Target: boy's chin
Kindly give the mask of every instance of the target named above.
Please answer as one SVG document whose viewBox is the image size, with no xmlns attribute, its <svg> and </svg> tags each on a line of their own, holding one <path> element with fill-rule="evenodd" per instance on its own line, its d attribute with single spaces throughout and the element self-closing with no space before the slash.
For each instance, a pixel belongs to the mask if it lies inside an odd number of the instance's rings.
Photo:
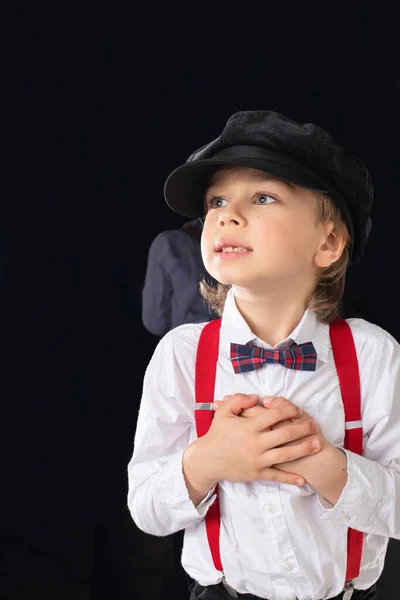
<svg viewBox="0 0 400 600">
<path fill-rule="evenodd" d="M 227 285 L 231 287 L 242 288 L 251 288 L 252 284 L 249 280 L 237 278 L 222 278 L 222 280 L 218 279 L 219 283 L 225 285 Z"/>
<path fill-rule="evenodd" d="M 214 270 L 212 273 L 212 271 L 208 271 L 208 272 L 219 284 L 232 286 L 233 285 L 237 285 L 241 279 L 240 277 L 235 277 L 230 275 L 226 273 L 222 273 L 218 270 Z"/>
<path fill-rule="evenodd" d="M 207 272 L 219 283 L 223 285 L 228 285 L 232 286 L 235 285 L 239 286 L 244 285 L 248 285 L 252 283 L 251 278 L 249 273 L 246 273 L 245 269 L 238 270 L 237 267 L 230 269 L 230 265 L 223 265 L 224 268 L 207 269 Z"/>
</svg>

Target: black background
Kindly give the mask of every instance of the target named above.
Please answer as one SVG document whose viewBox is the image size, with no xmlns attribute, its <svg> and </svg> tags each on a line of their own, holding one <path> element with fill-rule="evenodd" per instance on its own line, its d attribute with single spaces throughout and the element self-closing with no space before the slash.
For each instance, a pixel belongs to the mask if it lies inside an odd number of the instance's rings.
<svg viewBox="0 0 400 600">
<path fill-rule="evenodd" d="M 137 532 L 126 510 L 126 465 L 130 457 L 144 370 L 157 340 L 144 330 L 141 320 L 141 293 L 149 245 L 157 233 L 184 223 L 162 200 L 165 177 L 195 149 L 217 136 L 232 112 L 244 109 L 273 109 L 300 121 L 312 121 L 327 129 L 335 139 L 358 154 L 370 168 L 376 189 L 372 231 L 363 262 L 349 270 L 345 302 L 346 310 L 376 322 L 400 340 L 399 302 L 396 293 L 400 259 L 398 250 L 399 96 L 398 92 L 399 60 L 395 12 L 383 3 L 337 5 L 322 3 L 218 2 L 180 6 L 121 3 L 100 6 L 29 3 L 9 6 L 3 21 L 3 195 L 0 227 L 7 240 L 1 296 L 2 393 L 0 426 L 2 471 L 0 592 L 4 598 L 113 599 L 163 597 L 174 569 L 170 539 L 160 540 Z M 392 542 L 381 587 L 386 592 L 395 589 L 398 542 Z M 175 593 L 179 596 L 181 573 L 177 573 Z"/>
</svg>

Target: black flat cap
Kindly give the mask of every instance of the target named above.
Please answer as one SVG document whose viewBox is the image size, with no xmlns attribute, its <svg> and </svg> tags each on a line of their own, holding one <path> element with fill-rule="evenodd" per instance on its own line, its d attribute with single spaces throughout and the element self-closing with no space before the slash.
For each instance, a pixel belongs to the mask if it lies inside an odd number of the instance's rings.
<svg viewBox="0 0 400 600">
<path fill-rule="evenodd" d="M 351 262 L 355 263 L 360 259 L 371 228 L 371 212 L 373 196 L 373 187 L 369 171 L 358 157 L 336 143 L 326 131 L 312 123 L 299 123 L 273 111 L 242 111 L 231 115 L 220 136 L 194 152 L 185 163 L 174 170 L 167 178 L 164 189 L 165 198 L 168 204 L 175 212 L 188 217 L 204 217 L 204 191 L 210 176 L 219 168 L 229 165 L 237 165 L 257 169 L 303 187 L 330 195 L 342 213 L 348 225 L 352 241 Z"/>
</svg>

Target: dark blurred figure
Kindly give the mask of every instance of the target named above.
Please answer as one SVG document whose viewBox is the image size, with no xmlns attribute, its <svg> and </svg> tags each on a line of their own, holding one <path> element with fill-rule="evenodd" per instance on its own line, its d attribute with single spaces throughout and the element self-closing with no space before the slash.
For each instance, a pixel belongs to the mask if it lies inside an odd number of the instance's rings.
<svg viewBox="0 0 400 600">
<path fill-rule="evenodd" d="M 207 274 L 201 257 L 200 242 L 203 225 L 203 219 L 195 219 L 186 223 L 179 229 L 163 231 L 156 236 L 149 249 L 145 279 L 142 296 L 142 318 L 145 328 L 154 335 L 161 337 L 170 330 L 185 323 L 204 322 L 211 320 L 214 316 L 206 305 L 200 293 L 199 288 L 200 281 L 204 278 L 211 282 L 212 278 Z"/>
</svg>

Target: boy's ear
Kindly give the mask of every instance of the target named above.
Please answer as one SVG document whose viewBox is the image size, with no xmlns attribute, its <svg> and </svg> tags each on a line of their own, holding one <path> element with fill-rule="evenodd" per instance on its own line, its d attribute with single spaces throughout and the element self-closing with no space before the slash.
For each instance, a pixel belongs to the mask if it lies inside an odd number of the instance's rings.
<svg viewBox="0 0 400 600">
<path fill-rule="evenodd" d="M 345 247 L 345 242 L 343 235 L 339 234 L 333 224 L 329 224 L 325 229 L 325 236 L 316 252 L 314 256 L 314 261 L 317 267 L 322 268 L 326 268 L 328 267 L 339 259 Z"/>
</svg>

